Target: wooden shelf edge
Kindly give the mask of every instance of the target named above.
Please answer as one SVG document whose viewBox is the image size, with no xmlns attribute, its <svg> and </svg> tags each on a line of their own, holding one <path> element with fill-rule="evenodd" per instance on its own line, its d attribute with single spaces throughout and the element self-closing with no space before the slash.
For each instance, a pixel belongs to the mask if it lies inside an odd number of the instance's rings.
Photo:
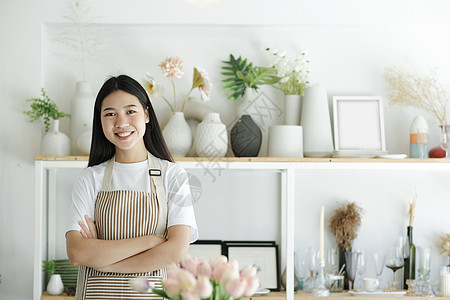
<svg viewBox="0 0 450 300">
<path fill-rule="evenodd" d="M 175 162 L 198 162 L 202 161 L 227 162 L 300 162 L 351 162 L 360 163 L 358 162 L 379 163 L 381 162 L 386 163 L 450 163 L 450 159 L 441 158 L 421 159 L 415 159 L 411 158 L 399 159 L 371 158 L 313 158 L 309 157 L 305 158 L 295 158 L 273 157 L 223 157 L 219 158 L 199 157 L 183 157 L 181 158 L 175 158 Z M 34 161 L 88 161 L 90 157 L 86 156 L 47 156 L 38 155 L 34 156 Z"/>
</svg>

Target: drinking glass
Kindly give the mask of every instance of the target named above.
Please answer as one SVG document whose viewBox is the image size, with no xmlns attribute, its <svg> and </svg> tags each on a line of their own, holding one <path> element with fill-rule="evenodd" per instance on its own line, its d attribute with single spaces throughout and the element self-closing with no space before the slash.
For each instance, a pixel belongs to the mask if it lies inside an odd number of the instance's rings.
<svg viewBox="0 0 450 300">
<path fill-rule="evenodd" d="M 418 279 L 422 281 L 429 282 L 430 278 L 431 253 L 431 249 L 430 247 L 424 248 L 417 247 L 418 257 Z"/>
<path fill-rule="evenodd" d="M 393 284 L 395 281 L 395 274 L 397 270 L 401 269 L 404 265 L 404 261 L 402 248 L 398 247 L 392 247 L 389 251 L 385 258 L 385 261 L 386 267 L 390 268 L 393 272 Z"/>
<path fill-rule="evenodd" d="M 366 270 L 366 260 L 365 251 L 361 250 L 358 250 L 359 254 L 357 264 L 357 274 L 355 285 L 355 287 L 359 286 L 356 284 L 356 282 L 360 281 L 359 282 L 362 288 L 364 286 L 362 279 Z"/>
<path fill-rule="evenodd" d="M 372 256 L 372 261 L 376 275 L 376 278 L 379 279 L 379 278 L 382 274 L 384 265 L 384 256 L 380 255 L 377 253 L 373 253 Z"/>
<path fill-rule="evenodd" d="M 338 256 L 337 249 L 335 248 L 329 248 L 325 249 L 325 273 L 327 274 L 331 274 L 336 275 L 338 271 Z"/>
<path fill-rule="evenodd" d="M 446 153 L 446 157 L 444 158 L 450 158 L 450 125 L 448 124 L 444 124 L 440 126 L 441 128 L 441 133 L 440 146 Z"/>
<path fill-rule="evenodd" d="M 358 258 L 360 254 L 359 252 L 345 252 L 345 256 L 346 268 L 348 278 L 349 286 L 349 290 L 353 290 L 353 282 L 354 282 L 357 271 L 358 265 Z"/>
</svg>

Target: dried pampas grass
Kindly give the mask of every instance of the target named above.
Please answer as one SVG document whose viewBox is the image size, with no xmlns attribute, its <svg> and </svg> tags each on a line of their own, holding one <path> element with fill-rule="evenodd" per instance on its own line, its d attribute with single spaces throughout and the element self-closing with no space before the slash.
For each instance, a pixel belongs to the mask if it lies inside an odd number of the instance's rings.
<svg viewBox="0 0 450 300">
<path fill-rule="evenodd" d="M 437 242 L 440 247 L 440 254 L 447 255 L 445 256 L 450 256 L 450 234 L 443 234 L 445 235 L 441 235 L 439 240 Z"/>
<path fill-rule="evenodd" d="M 331 232 L 335 235 L 336 241 L 341 248 L 352 251 L 351 250 L 352 245 L 357 236 L 357 233 L 361 224 L 361 220 L 363 209 L 353 202 L 348 202 L 341 207 L 336 209 L 330 219 L 330 228 Z"/>
</svg>

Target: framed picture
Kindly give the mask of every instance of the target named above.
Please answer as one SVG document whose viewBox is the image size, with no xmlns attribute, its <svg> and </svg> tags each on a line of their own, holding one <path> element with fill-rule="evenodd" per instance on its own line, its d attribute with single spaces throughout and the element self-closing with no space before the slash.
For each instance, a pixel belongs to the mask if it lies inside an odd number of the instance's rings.
<svg viewBox="0 0 450 300">
<path fill-rule="evenodd" d="M 193 257 L 197 257 L 199 261 L 208 261 L 212 259 L 215 259 L 223 253 L 222 246 L 222 240 L 198 240 L 190 245 L 189 249 L 188 254 Z"/>
<path fill-rule="evenodd" d="M 278 247 L 274 242 L 250 242 L 249 244 L 245 244 L 245 242 L 231 243 L 224 242 L 224 254 L 230 259 L 236 259 L 239 263 L 240 268 L 250 265 L 254 266 L 257 271 L 256 275 L 261 283 L 260 287 L 274 291 L 280 291 Z"/>
<path fill-rule="evenodd" d="M 333 103 L 334 125 L 334 134 L 335 152 L 340 153 L 347 151 L 354 153 L 381 154 L 386 152 L 383 109 L 382 98 L 377 96 L 333 96 Z"/>
</svg>

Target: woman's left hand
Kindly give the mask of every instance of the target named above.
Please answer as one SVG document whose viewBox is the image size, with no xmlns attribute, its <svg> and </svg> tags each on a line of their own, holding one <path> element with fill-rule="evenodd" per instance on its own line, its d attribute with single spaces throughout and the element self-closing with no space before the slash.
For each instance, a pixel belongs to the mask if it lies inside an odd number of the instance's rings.
<svg viewBox="0 0 450 300">
<path fill-rule="evenodd" d="M 97 239 L 97 234 L 95 225 L 93 220 L 87 215 L 85 215 L 86 224 L 81 221 L 81 219 L 78 223 L 81 227 L 82 228 L 80 231 L 81 235 L 85 238 L 88 238 Z"/>
</svg>

